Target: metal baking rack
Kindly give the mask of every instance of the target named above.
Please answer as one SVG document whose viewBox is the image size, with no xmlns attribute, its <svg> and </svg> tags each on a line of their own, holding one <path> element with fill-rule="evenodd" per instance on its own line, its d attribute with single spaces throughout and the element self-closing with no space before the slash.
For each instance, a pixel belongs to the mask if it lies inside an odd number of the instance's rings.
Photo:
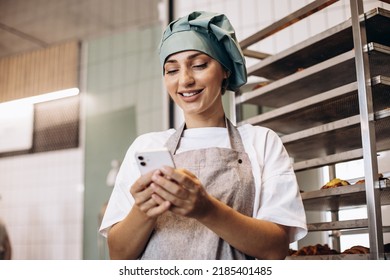
<svg viewBox="0 0 390 280">
<path fill-rule="evenodd" d="M 306 211 L 330 211 L 335 218 L 339 210 L 360 207 L 367 207 L 367 218 L 348 221 L 341 221 L 334 219 L 330 222 L 308 224 L 309 231 L 338 231 L 343 234 L 362 232 L 368 232 L 370 241 L 370 255 L 303 256 L 297 259 L 386 259 L 383 247 L 383 232 L 388 232 L 390 228 L 382 226 L 381 215 L 381 206 L 390 204 L 390 190 L 388 181 L 378 181 L 377 152 L 390 149 L 390 12 L 380 7 L 364 12 L 362 0 L 350 0 L 351 19 L 337 25 L 277 54 L 271 55 L 250 49 L 256 43 L 333 4 L 336 0 L 316 0 L 243 40 L 240 44 L 245 56 L 259 59 L 258 63 L 248 68 L 248 74 L 269 82 L 261 86 L 252 85 L 245 87 L 245 92 L 237 92 L 234 99 L 236 111 L 233 117 L 239 125 L 247 123 L 269 127 L 279 134 L 289 154 L 294 160 L 293 167 L 296 172 L 357 159 L 363 159 L 365 175 L 365 184 L 301 193 Z M 241 108 L 249 104 L 259 107 L 259 114 L 245 118 Z"/>
</svg>

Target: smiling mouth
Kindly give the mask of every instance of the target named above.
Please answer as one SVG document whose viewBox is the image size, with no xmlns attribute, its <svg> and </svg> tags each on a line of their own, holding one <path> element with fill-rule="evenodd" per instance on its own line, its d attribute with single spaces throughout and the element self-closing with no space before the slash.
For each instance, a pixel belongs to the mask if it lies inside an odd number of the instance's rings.
<svg viewBox="0 0 390 280">
<path fill-rule="evenodd" d="M 198 90 L 196 91 L 191 92 L 179 93 L 179 94 L 184 97 L 191 97 L 196 95 L 202 92 L 202 90 Z"/>
</svg>

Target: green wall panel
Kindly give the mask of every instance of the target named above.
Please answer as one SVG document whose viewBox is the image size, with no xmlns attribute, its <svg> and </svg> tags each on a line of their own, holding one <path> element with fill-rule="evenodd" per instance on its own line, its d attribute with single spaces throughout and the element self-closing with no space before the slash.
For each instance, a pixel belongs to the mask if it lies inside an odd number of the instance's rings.
<svg viewBox="0 0 390 280">
<path fill-rule="evenodd" d="M 85 148 L 85 177 L 84 226 L 83 259 L 98 259 L 102 258 L 102 253 L 99 249 L 98 242 L 103 242 L 97 231 L 99 227 L 99 214 L 105 202 L 109 199 L 112 189 L 106 185 L 106 181 L 107 175 L 111 168 L 111 161 L 115 159 L 122 161 L 129 146 L 136 137 L 136 116 L 134 107 L 130 107 L 119 110 L 95 115 L 87 116 L 86 123 Z M 107 257 L 107 252 L 105 251 L 103 256 Z"/>
</svg>

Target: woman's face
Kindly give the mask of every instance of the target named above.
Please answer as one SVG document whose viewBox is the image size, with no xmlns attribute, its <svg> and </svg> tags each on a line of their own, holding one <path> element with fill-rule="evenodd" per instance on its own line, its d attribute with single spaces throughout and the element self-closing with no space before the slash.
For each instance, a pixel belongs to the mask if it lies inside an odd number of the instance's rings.
<svg viewBox="0 0 390 280">
<path fill-rule="evenodd" d="M 219 62 L 204 53 L 197 51 L 185 51 L 169 56 L 164 66 L 164 79 L 167 90 L 169 94 L 176 104 L 183 110 L 185 115 L 190 116 L 194 114 L 201 114 L 206 117 L 214 115 L 223 112 L 221 93 L 221 87 L 223 79 L 227 78 L 227 74 Z"/>
</svg>

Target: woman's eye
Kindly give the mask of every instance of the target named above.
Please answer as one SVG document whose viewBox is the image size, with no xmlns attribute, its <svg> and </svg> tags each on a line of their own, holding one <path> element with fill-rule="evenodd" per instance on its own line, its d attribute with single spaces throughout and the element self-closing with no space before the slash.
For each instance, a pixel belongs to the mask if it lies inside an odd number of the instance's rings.
<svg viewBox="0 0 390 280">
<path fill-rule="evenodd" d="M 165 74 L 173 74 L 177 72 L 179 70 L 175 69 L 167 69 L 166 71 L 165 69 Z"/>
<path fill-rule="evenodd" d="M 203 69 L 207 67 L 207 63 L 203 63 L 201 64 L 197 64 L 192 67 L 199 69 Z"/>
</svg>

